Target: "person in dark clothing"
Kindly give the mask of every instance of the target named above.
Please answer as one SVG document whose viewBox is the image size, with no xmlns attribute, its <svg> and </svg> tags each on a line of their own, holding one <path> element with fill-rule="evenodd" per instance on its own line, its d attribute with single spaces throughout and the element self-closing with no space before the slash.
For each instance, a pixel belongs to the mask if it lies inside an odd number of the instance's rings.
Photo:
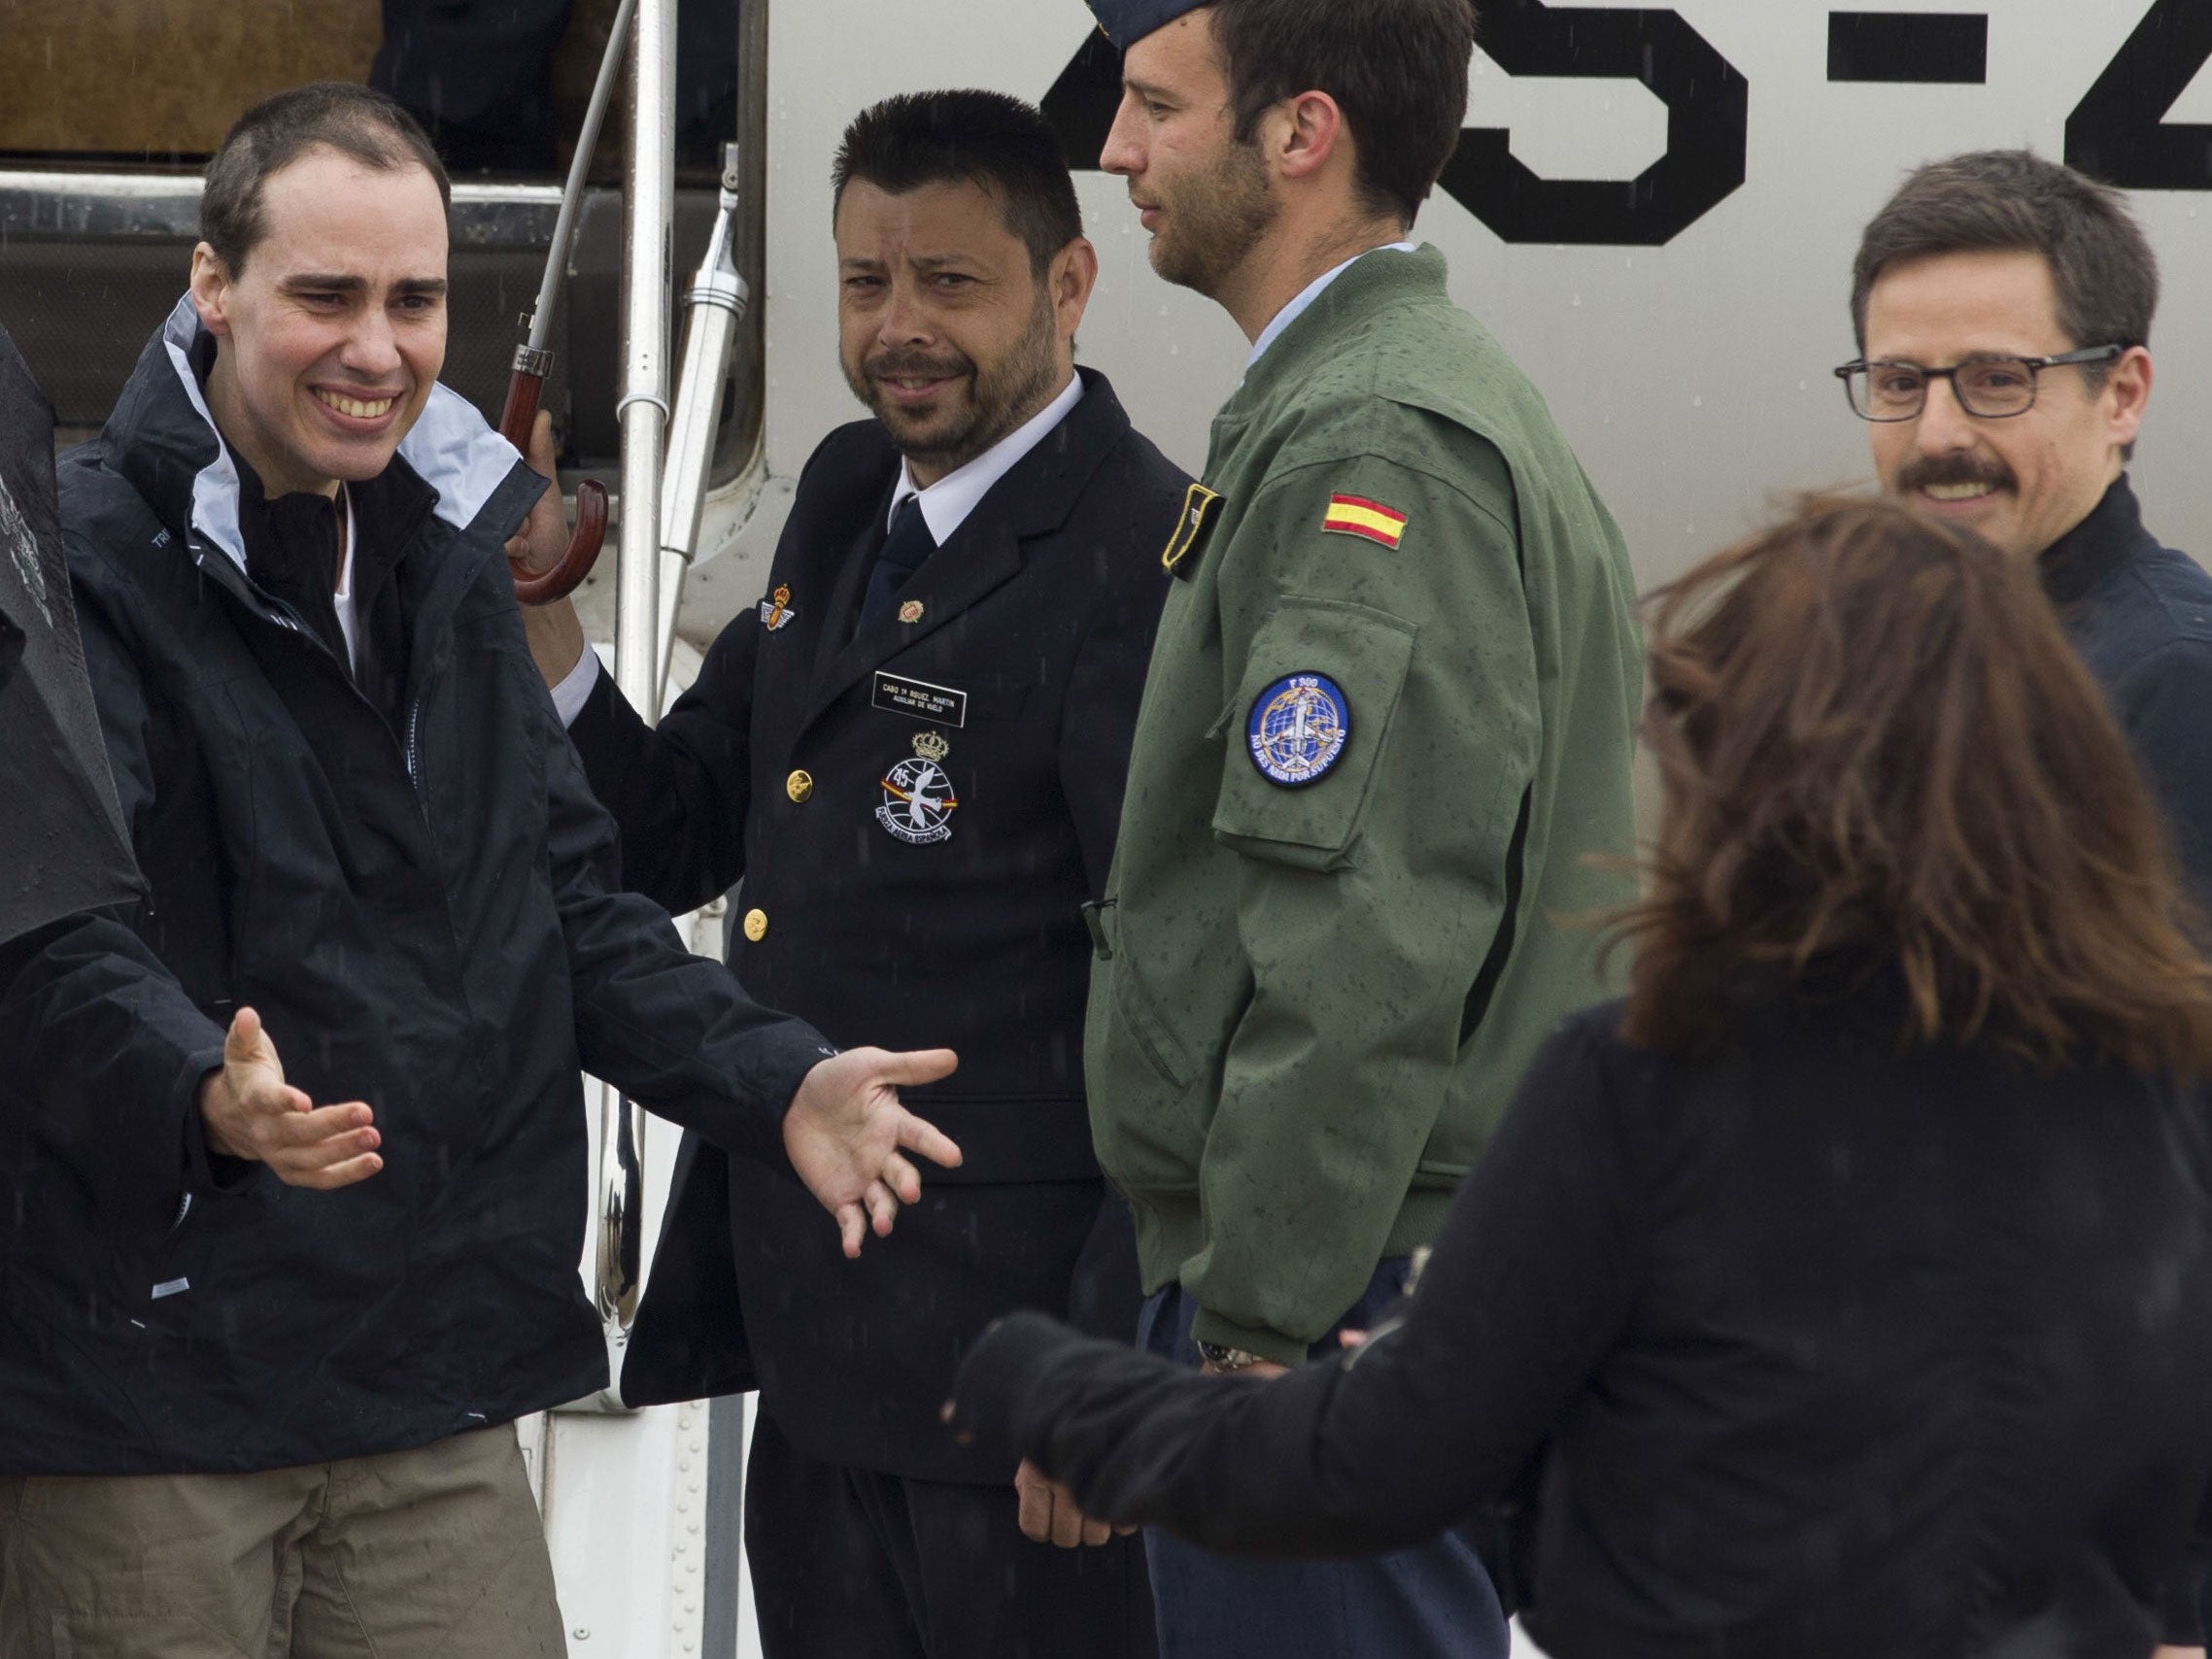
<svg viewBox="0 0 2212 1659">
<path fill-rule="evenodd" d="M 2197 904 L 2212 909 L 2212 574 L 2146 529 L 2127 470 L 2153 390 L 2150 334 L 2160 290 L 2156 257 L 2121 196 L 2079 173 L 2020 151 L 1968 153 L 1919 168 L 1866 226 L 1855 263 L 1852 309 L 1861 358 L 1840 370 L 1868 427 L 1876 466 L 1886 489 L 1922 509 L 1971 525 L 2018 559 L 2034 561 L 2072 643 L 2104 692 L 2159 804 Z M 2212 1620 L 2212 1580 L 2202 1602 Z"/>
<path fill-rule="evenodd" d="M 2072 641 L 2110 701 L 2172 833 L 2195 898 L 2212 907 L 2212 574 L 2146 530 L 2127 473 L 2154 383 L 2149 339 L 2160 288 L 2156 257 L 2119 194 L 2067 168 L 2018 151 L 1964 154 L 1919 168 L 1866 227 L 1855 264 L 1852 309 L 1861 357 L 1838 370 L 1868 427 L 1875 464 L 1886 489 L 1920 509 L 1972 526 L 2014 557 L 2035 562 Z"/>
<path fill-rule="evenodd" d="M 51 927 L 71 925 L 85 911 L 130 900 L 142 890 L 102 750 L 62 549 L 52 447 L 53 414 L 11 337 L 0 327 L 0 841 L 22 865 L 17 879 L 0 887 L 0 994 L 19 963 L 37 953 L 28 936 Z"/>
<path fill-rule="evenodd" d="M 569 22 L 574 0 L 382 0 L 383 38 L 370 68 L 367 85 L 390 95 L 422 124 L 445 164 L 455 171 L 550 172 L 557 166 L 559 131 L 552 90 L 553 56 Z"/>
<path fill-rule="evenodd" d="M 962 1348 L 996 1314 L 1041 1305 L 1124 1341 L 1137 1330 L 1139 1288 L 1131 1221 L 1096 1165 L 1081 1078 L 1090 945 L 1081 906 L 1105 891 L 1147 655 L 1169 579 L 1161 564 L 1190 482 L 1131 425 L 1105 376 L 1075 368 L 1072 344 L 1097 272 L 1066 163 L 1038 113 L 998 93 L 938 91 L 887 100 L 851 123 L 834 173 L 843 369 L 876 418 L 833 431 L 806 463 L 759 604 L 721 632 L 693 686 L 653 730 L 599 673 L 565 604 L 529 620 L 591 785 L 621 824 L 624 882 L 680 913 L 744 880 L 731 964 L 750 990 L 830 1033 L 931 1031 L 964 1056 L 958 1079 L 914 1102 L 961 1143 L 968 1163 L 906 1218 L 891 1246 L 855 1265 L 799 1227 L 805 1194 L 786 1176 L 690 1138 L 622 1374 L 625 1399 L 642 1404 L 760 1387 L 763 1402 L 746 1480 L 746 1539 L 767 1654 L 1083 1657 L 1149 1654 L 1152 1614 L 1140 1540 L 1110 1537 L 1031 1469 L 946 1441 L 935 1421 Z"/>
<path fill-rule="evenodd" d="M 574 0 L 382 0 L 383 39 L 369 70 L 368 85 L 389 94 L 422 123 L 447 166 L 457 172 L 552 172 L 559 161 L 560 125 L 553 85 L 554 56 L 574 17 Z M 674 145 L 679 163 L 720 172 L 722 148 L 735 133 L 739 0 L 708 0 L 677 8 Z"/>
<path fill-rule="evenodd" d="M 2212 974 L 2179 923 L 2188 906 L 2123 739 L 2025 566 L 1962 530 L 1876 500 L 1825 504 L 1694 569 L 1657 606 L 1646 731 L 1665 786 L 1647 896 L 1621 922 L 1634 958 L 1627 999 L 1571 1017 L 1548 1040 L 1483 1160 L 1463 1186 L 1411 1303 L 1353 1352 L 1261 1385 L 1226 1389 L 1021 1314 L 985 1337 L 964 1366 L 949 1415 L 959 1431 L 1033 1457 L 1102 1518 L 1164 1524 L 1216 1548 L 1331 1556 L 1405 1545 L 1528 1482 L 1538 1496 L 1517 1553 L 1527 1628 L 1554 1659 L 1738 1654 L 1812 1659 L 2104 1659 L 2199 1640 L 2192 1598 L 2212 1520 L 2212 1425 L 2195 1383 L 2212 1358 Z"/>
<path fill-rule="evenodd" d="M 28 1126 L 4 1184 L 8 1276 L 0 1311 L 0 1652 L 31 1659 L 253 1653 L 514 1656 L 562 1651 L 562 1620 L 511 1421 L 604 1386 L 606 1345 L 577 1274 L 587 1189 L 582 1067 L 741 1154 L 791 1167 L 851 1242 L 919 1194 L 908 1152 L 952 1160 L 952 1145 L 897 1104 L 893 1084 L 943 1075 L 951 1055 L 839 1054 L 811 1027 L 752 1002 L 723 968 L 687 953 L 660 910 L 615 886 L 615 828 L 591 796 L 530 661 L 502 551 L 545 483 L 437 377 L 445 341 L 446 180 L 419 128 L 379 93 L 329 83 L 282 94 L 246 113 L 211 164 L 190 290 L 154 336 L 99 440 L 62 457 L 59 510 L 107 759 L 149 896 L 132 915 L 67 931 L 16 974 L 0 1002 L 0 1119 Z"/>
</svg>

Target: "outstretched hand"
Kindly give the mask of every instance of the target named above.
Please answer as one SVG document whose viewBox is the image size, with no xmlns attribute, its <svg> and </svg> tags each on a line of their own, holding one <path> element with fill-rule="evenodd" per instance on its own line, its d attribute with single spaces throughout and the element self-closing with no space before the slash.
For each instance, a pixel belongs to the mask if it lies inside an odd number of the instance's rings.
<svg viewBox="0 0 2212 1659">
<path fill-rule="evenodd" d="M 208 1073 L 199 1086 L 197 1100 L 209 1147 L 223 1156 L 265 1163 L 285 1184 L 329 1190 L 353 1184 L 377 1173 L 383 1166 L 371 1108 L 358 1101 L 318 1108 L 305 1093 L 286 1083 L 277 1050 L 253 1008 L 240 1008 L 224 1038 L 222 1069 Z"/>
<path fill-rule="evenodd" d="M 869 1228 L 880 1237 L 890 1235 L 899 1203 L 919 1202 L 920 1176 L 905 1153 L 912 1152 L 945 1168 L 956 1168 L 963 1158 L 959 1148 L 937 1129 L 907 1111 L 899 1100 L 897 1085 L 930 1083 L 952 1073 L 958 1062 L 954 1052 L 943 1049 L 900 1053 L 862 1047 L 818 1063 L 806 1075 L 783 1119 L 783 1140 L 794 1170 L 838 1224 L 845 1256 L 856 1259 Z"/>
</svg>

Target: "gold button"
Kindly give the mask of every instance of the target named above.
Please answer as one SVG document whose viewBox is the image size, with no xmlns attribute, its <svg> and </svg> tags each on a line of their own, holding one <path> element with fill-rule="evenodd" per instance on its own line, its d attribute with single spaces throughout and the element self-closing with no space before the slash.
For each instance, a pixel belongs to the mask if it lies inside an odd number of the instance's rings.
<svg viewBox="0 0 2212 1659">
<path fill-rule="evenodd" d="M 749 941 L 757 943 L 764 939 L 767 931 L 767 919 L 765 911 L 756 908 L 749 911 L 744 918 L 743 931 L 746 937 Z"/>
<path fill-rule="evenodd" d="M 804 803 L 812 796 L 815 782 L 807 771 L 801 769 L 792 771 L 787 780 L 787 794 L 793 803 Z"/>
</svg>

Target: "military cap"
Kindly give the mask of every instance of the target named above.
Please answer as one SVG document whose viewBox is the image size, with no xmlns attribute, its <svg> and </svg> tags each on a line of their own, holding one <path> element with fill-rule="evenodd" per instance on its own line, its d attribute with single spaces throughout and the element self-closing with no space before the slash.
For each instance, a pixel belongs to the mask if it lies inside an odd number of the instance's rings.
<svg viewBox="0 0 2212 1659">
<path fill-rule="evenodd" d="M 1087 0 L 1101 29 L 1117 49 L 1125 51 L 1133 44 L 1189 12 L 1199 9 L 1211 0 Z"/>
</svg>

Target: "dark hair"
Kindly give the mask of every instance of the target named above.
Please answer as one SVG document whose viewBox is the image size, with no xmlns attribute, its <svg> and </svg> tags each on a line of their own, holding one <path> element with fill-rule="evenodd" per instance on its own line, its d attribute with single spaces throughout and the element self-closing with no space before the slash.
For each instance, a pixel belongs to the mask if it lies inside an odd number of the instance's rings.
<svg viewBox="0 0 2212 1659">
<path fill-rule="evenodd" d="M 1477 17 L 1472 0 L 1215 0 L 1206 9 L 1228 80 L 1238 140 L 1250 141 L 1266 109 L 1309 89 L 1326 92 L 1341 107 L 1355 143 L 1360 189 L 1372 210 L 1393 209 L 1410 225 L 1457 145 L 1465 117 Z"/>
<path fill-rule="evenodd" d="M 2059 1066 L 2107 1055 L 2142 1071 L 2196 1075 L 2212 1070 L 2212 969 L 2196 952 L 2164 830 L 2115 720 L 2063 633 L 2029 562 L 2009 559 L 1975 536 L 1885 500 L 1810 500 L 1797 518 L 1710 559 L 1655 596 L 1645 742 L 1660 766 L 1664 797 L 1646 898 L 1623 915 L 1616 940 L 1635 947 L 1624 1031 L 1633 1041 L 1671 1053 L 1710 1052 L 1724 1042 L 1747 993 L 1781 982 L 1804 996 L 1893 973 L 1906 990 L 1907 1033 L 1923 1041 L 1988 1041 L 2033 1063 Z"/>
<path fill-rule="evenodd" d="M 250 108 L 232 126 L 208 165 L 200 211 L 201 234 L 233 278 L 242 273 L 249 254 L 265 233 L 262 189 L 268 178 L 316 146 L 332 149 L 378 172 L 420 166 L 435 181 L 443 203 L 451 207 L 451 181 L 429 141 L 415 118 L 385 93 L 353 83 L 318 82 L 278 93 Z"/>
<path fill-rule="evenodd" d="M 1893 265 L 1930 256 L 1966 253 L 2032 253 L 2045 257 L 2053 274 L 2060 326 L 2074 349 L 2105 345 L 2147 346 L 2159 295 L 2157 258 L 2120 193 L 2071 168 L 2016 149 L 1962 154 L 1917 169 L 1865 228 L 1855 263 L 1852 310 L 1857 347 L 1865 351 L 1868 298 L 1879 276 Z M 2101 386 L 2110 365 L 2087 365 L 2092 386 Z"/>
<path fill-rule="evenodd" d="M 1004 227 L 1026 245 L 1035 274 L 1042 275 L 1061 251 L 1082 234 L 1081 215 L 1069 166 L 1056 136 L 1036 107 L 1004 93 L 970 89 L 906 93 L 888 98 L 862 112 L 846 129 L 833 166 L 834 215 L 849 184 L 862 180 L 897 196 L 933 183 L 963 182 L 980 186 L 997 199 Z"/>
</svg>

